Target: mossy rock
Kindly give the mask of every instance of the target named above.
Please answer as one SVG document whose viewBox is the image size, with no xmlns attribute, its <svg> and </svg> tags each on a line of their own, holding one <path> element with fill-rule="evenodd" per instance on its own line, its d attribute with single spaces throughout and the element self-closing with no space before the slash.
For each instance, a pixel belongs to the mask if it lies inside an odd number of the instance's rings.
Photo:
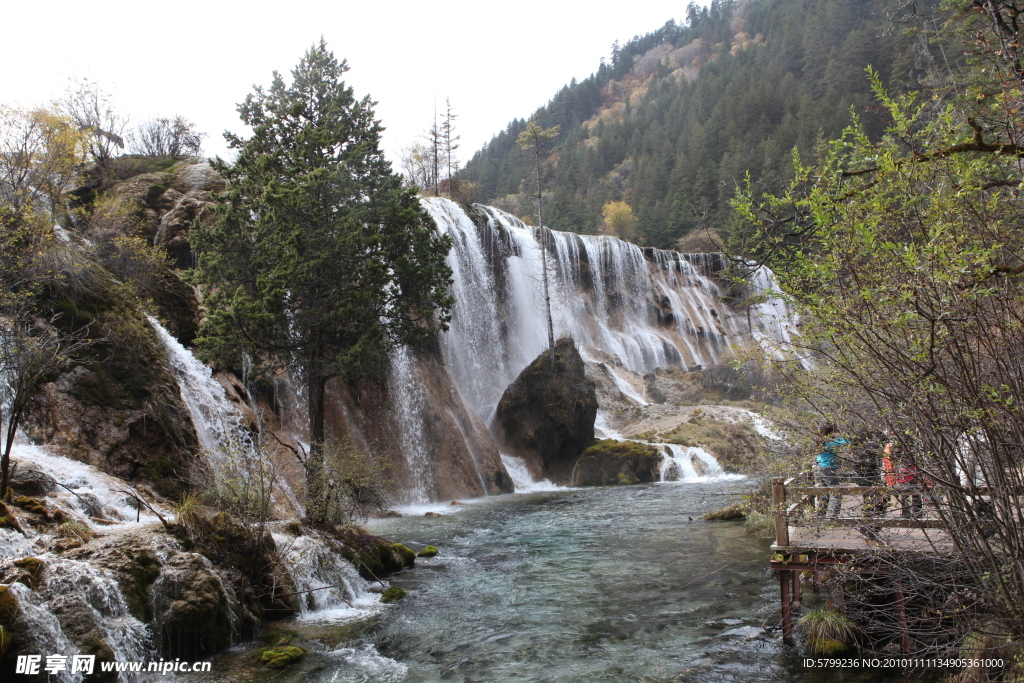
<svg viewBox="0 0 1024 683">
<path fill-rule="evenodd" d="M 9 586 L 4 585 L 0 585 L 0 624 L 10 625 L 17 613 L 18 609 L 18 604 L 17 599 L 14 594 L 10 591 Z"/>
<path fill-rule="evenodd" d="M 406 546 L 400 543 L 393 544 L 394 549 L 402 558 L 407 567 L 411 567 L 414 565 L 417 554 Z"/>
<path fill-rule="evenodd" d="M 14 504 L 28 512 L 41 515 L 45 520 L 50 521 L 51 516 L 47 507 L 37 499 L 22 495 L 18 495 L 14 500 Z M 62 513 L 60 516 L 63 517 Z"/>
<path fill-rule="evenodd" d="M 21 527 L 16 518 L 6 505 L 2 502 L 0 502 L 0 528 L 7 528 L 12 529 L 24 534 L 24 532 Z"/>
<path fill-rule="evenodd" d="M 429 558 L 437 555 L 439 551 L 435 546 L 431 545 L 427 545 L 416 555 L 419 557 Z"/>
<path fill-rule="evenodd" d="M 4 625 L 0 624 L 0 658 L 2 658 L 6 653 L 10 645 L 12 638 L 10 633 Z"/>
<path fill-rule="evenodd" d="M 743 503 L 739 503 L 731 505 L 706 513 L 701 519 L 712 521 L 721 521 L 742 520 L 747 518 L 746 509 Z"/>
<path fill-rule="evenodd" d="M 849 647 L 844 643 L 840 641 L 828 639 L 814 639 L 808 638 L 808 643 L 814 653 L 826 656 L 840 655 L 848 651 Z"/>
<path fill-rule="evenodd" d="M 42 503 L 38 499 L 23 495 L 19 495 L 14 498 L 14 504 L 23 509 L 30 509 L 38 507 L 44 507 Z"/>
<path fill-rule="evenodd" d="M 34 557 L 28 557 L 14 561 L 13 565 L 33 574 L 38 574 L 44 565 L 44 562 Z"/>
<path fill-rule="evenodd" d="M 268 668 L 279 669 L 300 662 L 309 652 L 301 647 L 286 645 L 284 646 L 270 648 L 262 651 L 261 660 Z"/>
<path fill-rule="evenodd" d="M 596 440 L 577 460 L 572 477 L 572 486 L 628 485 L 653 482 L 659 478 L 662 456 L 653 446 L 633 441 L 619 441 L 612 439 Z"/>
<path fill-rule="evenodd" d="M 402 599 L 406 596 L 406 592 L 402 589 L 397 587 L 390 587 L 381 594 L 381 603 L 388 604 Z"/>
</svg>

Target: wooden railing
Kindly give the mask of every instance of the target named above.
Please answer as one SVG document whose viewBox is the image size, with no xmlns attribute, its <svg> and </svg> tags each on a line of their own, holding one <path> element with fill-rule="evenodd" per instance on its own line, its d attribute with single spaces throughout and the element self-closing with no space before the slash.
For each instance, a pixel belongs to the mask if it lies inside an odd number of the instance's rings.
<svg viewBox="0 0 1024 683">
<path fill-rule="evenodd" d="M 898 486 L 853 486 L 823 487 L 799 485 L 798 481 L 810 479 L 810 474 L 805 472 L 788 479 L 777 477 L 772 479 L 772 499 L 776 540 L 775 546 L 779 548 L 790 547 L 790 526 L 817 527 L 841 527 L 906 528 L 937 529 L 946 527 L 941 519 L 924 517 L 906 518 L 887 518 L 883 516 L 856 516 L 819 518 L 800 514 L 800 510 L 814 510 L 818 497 L 823 495 L 898 496 L 910 495 L 934 498 L 935 492 L 931 490 Z M 973 495 L 984 495 L 988 489 L 977 488 L 970 490 Z"/>
</svg>

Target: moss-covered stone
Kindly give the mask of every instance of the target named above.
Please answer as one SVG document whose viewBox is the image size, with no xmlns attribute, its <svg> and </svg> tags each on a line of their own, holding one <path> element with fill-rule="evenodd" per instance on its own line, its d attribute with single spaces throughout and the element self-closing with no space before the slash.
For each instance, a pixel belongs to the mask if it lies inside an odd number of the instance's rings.
<svg viewBox="0 0 1024 683">
<path fill-rule="evenodd" d="M 262 650 L 261 660 L 268 668 L 279 669 L 296 663 L 302 660 L 309 652 L 301 647 L 287 645 Z"/>
<path fill-rule="evenodd" d="M 34 557 L 27 557 L 22 559 L 16 560 L 13 562 L 14 566 L 25 570 L 34 574 L 36 574 L 40 572 L 44 565 L 43 561 Z"/>
<path fill-rule="evenodd" d="M 15 596 L 6 585 L 0 585 L 0 624 L 10 625 L 18 611 L 18 604 Z"/>
<path fill-rule="evenodd" d="M 435 546 L 431 545 L 427 545 L 418 553 L 418 557 L 430 558 L 435 556 L 438 554 L 438 550 Z"/>
<path fill-rule="evenodd" d="M 571 483 L 576 486 L 625 485 L 640 483 L 649 483 L 657 480 L 662 457 L 655 447 L 633 441 L 620 441 L 606 439 L 597 441 L 580 456 L 573 471 Z"/>
<path fill-rule="evenodd" d="M 737 503 L 707 513 L 701 518 L 710 521 L 722 521 L 741 520 L 746 519 L 746 506 L 742 503 Z"/>
<path fill-rule="evenodd" d="M 386 604 L 394 602 L 402 599 L 406 596 L 406 592 L 402 589 L 397 587 L 390 587 L 381 594 L 381 602 Z"/>
<path fill-rule="evenodd" d="M 4 503 L 0 502 L 0 528 L 6 528 L 15 530 L 23 534 L 24 533 L 17 519 Z"/>
<path fill-rule="evenodd" d="M 414 565 L 417 554 L 412 550 L 403 544 L 399 543 L 392 544 L 396 552 L 402 557 L 406 567 L 411 567 Z"/>
<path fill-rule="evenodd" d="M 354 525 L 347 525 L 334 530 L 337 539 L 349 549 L 351 556 L 345 555 L 356 567 L 365 579 L 376 580 L 382 576 L 396 572 L 411 566 L 415 559 L 415 553 L 407 548 L 405 549 L 413 556 L 411 561 L 397 549 L 402 544 L 392 544 L 383 538 L 370 534 L 366 530 Z"/>
</svg>

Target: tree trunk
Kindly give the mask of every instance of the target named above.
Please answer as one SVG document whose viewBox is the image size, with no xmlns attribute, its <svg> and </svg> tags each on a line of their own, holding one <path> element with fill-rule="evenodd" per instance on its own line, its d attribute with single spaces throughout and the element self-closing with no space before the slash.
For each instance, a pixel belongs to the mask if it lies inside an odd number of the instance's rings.
<svg viewBox="0 0 1024 683">
<path fill-rule="evenodd" d="M 306 459 L 307 509 L 307 520 L 313 524 L 322 524 L 327 522 L 327 503 L 324 466 L 324 448 L 325 428 L 324 399 L 326 378 L 320 375 L 314 368 L 310 368 L 307 382 L 309 415 L 310 450 Z"/>
<path fill-rule="evenodd" d="M 537 187 L 539 239 L 542 258 L 542 273 L 543 289 L 546 308 L 550 364 L 554 370 L 555 359 L 553 327 L 549 289 L 546 250 L 546 234 L 543 224 L 542 205 L 541 167 L 539 154 L 540 144 L 538 141 L 537 168 Z"/>
<path fill-rule="evenodd" d="M 17 399 L 11 407 L 11 413 L 8 420 L 7 431 L 2 457 L 0 457 L 0 500 L 5 499 L 9 487 L 10 471 L 10 455 L 12 450 L 18 424 L 20 421 L 20 414 L 16 407 Z"/>
</svg>

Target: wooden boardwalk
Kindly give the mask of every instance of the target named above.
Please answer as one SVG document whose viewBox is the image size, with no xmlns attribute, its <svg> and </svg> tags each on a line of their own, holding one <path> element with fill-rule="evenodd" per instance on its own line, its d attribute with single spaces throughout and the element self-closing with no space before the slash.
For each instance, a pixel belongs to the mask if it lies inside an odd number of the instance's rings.
<svg viewBox="0 0 1024 683">
<path fill-rule="evenodd" d="M 786 480 L 779 478 L 773 479 L 773 497 L 776 537 L 769 566 L 779 574 L 783 637 L 785 642 L 792 642 L 792 613 L 801 603 L 801 575 L 808 572 L 813 588 L 817 590 L 819 574 L 833 570 L 839 565 L 857 563 L 858 559 L 876 552 L 928 554 L 949 552 L 953 546 L 952 539 L 939 517 L 928 492 L 888 487 L 841 486 L 833 488 L 814 487 L 807 474 Z M 836 516 L 819 516 L 816 506 L 820 497 L 842 495 L 842 504 Z M 901 585 L 897 581 L 893 588 L 896 599 L 898 623 L 907 626 Z M 909 651 L 909 639 L 904 631 L 901 645 L 904 652 Z M 915 509 L 913 496 L 919 496 L 920 505 Z"/>
</svg>

